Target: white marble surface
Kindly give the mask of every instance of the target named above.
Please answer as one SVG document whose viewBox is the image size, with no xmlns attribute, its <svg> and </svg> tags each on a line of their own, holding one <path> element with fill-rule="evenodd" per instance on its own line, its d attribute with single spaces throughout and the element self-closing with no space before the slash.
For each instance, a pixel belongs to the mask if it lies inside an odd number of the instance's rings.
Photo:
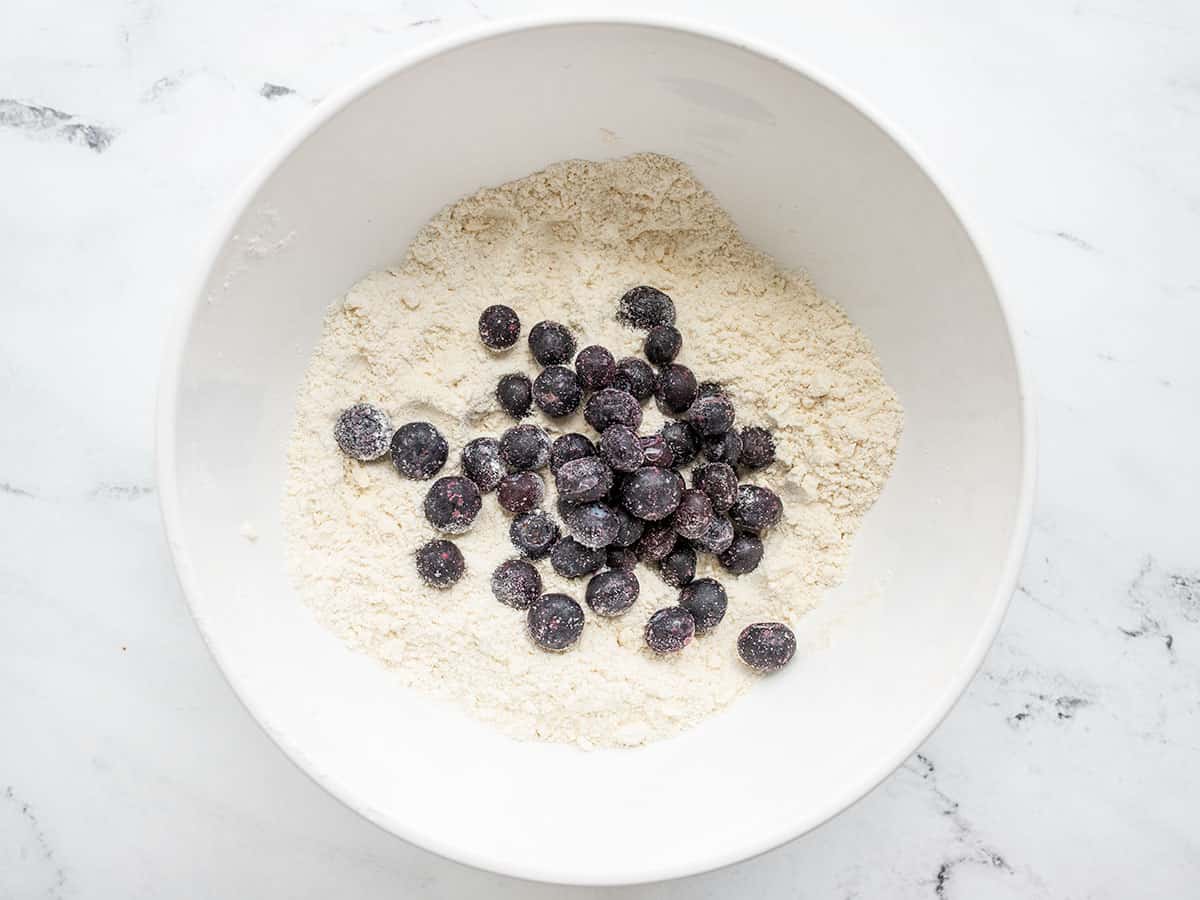
<svg viewBox="0 0 1200 900">
<path fill-rule="evenodd" d="M 1042 463 L 1036 525 L 1020 588 L 1000 637 L 974 686 L 920 753 L 860 804 L 816 833 L 756 860 L 683 882 L 622 890 L 568 891 L 504 879 L 447 862 L 374 829 L 314 786 L 262 734 L 227 689 L 190 621 L 162 542 L 153 481 L 152 413 L 163 334 L 197 247 L 240 177 L 328 91 L 395 52 L 477 22 L 536 10 L 537 4 L 498 0 L 260 0 L 74 0 L 8 6 L 0 32 L 0 367 L 0 668 L 0 897 L 499 897 L 1112 898 L 1196 896 L 1200 879 L 1200 367 L 1200 10 L 1194 0 L 1027 0 L 1018 3 L 858 0 L 843 4 L 645 3 L 766 36 L 831 72 L 903 127 L 968 203 L 976 226 L 994 248 L 1039 389 Z"/>
</svg>

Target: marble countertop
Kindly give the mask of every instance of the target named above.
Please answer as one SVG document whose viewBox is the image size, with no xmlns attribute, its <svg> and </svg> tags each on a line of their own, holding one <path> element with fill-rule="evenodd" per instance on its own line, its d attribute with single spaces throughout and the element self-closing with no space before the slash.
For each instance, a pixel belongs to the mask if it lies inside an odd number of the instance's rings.
<svg viewBox="0 0 1200 900">
<path fill-rule="evenodd" d="M 923 750 L 856 807 L 811 835 L 750 862 L 686 881 L 621 890 L 566 890 L 500 878 L 445 861 L 376 830 L 315 786 L 278 751 L 239 705 L 206 652 L 177 587 L 160 528 L 153 476 L 152 417 L 164 330 L 178 299 L 178 285 L 235 184 L 323 95 L 395 52 L 479 22 L 535 11 L 538 4 L 505 0 L 261 0 L 74 0 L 9 9 L 0 40 L 0 289 L 8 317 L 0 333 L 0 703 L 7 725 L 0 746 L 0 897 L 498 897 L 1127 898 L 1195 895 L 1200 872 L 1200 353 L 1200 9 L 1193 0 L 1045 0 L 1035 3 L 639 3 L 763 35 L 836 76 L 907 131 L 960 197 L 995 253 L 1038 387 L 1041 477 L 1033 539 L 1008 619 L 977 680 Z"/>
</svg>

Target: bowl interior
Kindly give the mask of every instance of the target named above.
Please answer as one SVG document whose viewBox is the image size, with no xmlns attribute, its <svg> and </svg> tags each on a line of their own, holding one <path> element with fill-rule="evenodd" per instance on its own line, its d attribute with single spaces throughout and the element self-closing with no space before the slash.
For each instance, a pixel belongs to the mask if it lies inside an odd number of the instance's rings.
<svg viewBox="0 0 1200 900">
<path fill-rule="evenodd" d="M 991 281 L 969 237 L 940 192 L 904 150 L 854 107 L 812 79 L 759 53 L 697 33 L 629 23 L 575 23 L 492 33 L 398 68 L 332 111 L 254 184 L 232 230 L 223 236 L 165 381 L 161 417 L 163 502 L 170 538 L 195 615 L 234 688 L 281 746 L 327 788 L 383 826 L 428 848 L 480 866 L 527 877 L 588 884 L 646 880 L 699 871 L 761 851 L 819 823 L 856 800 L 914 749 L 965 686 L 1000 621 L 1027 515 L 1028 479 L 1022 393 L 1009 333 Z M 896 471 L 858 538 L 849 580 L 799 626 L 799 660 L 722 714 L 678 738 L 633 751 L 584 752 L 560 746 L 515 743 L 453 710 L 396 688 L 386 670 L 348 650 L 314 621 L 286 579 L 280 523 L 281 494 L 295 395 L 328 304 L 366 272 L 398 260 L 415 231 L 443 205 L 482 186 L 504 182 L 565 158 L 606 158 L 644 150 L 660 151 L 689 163 L 753 242 L 788 266 L 803 267 L 872 339 L 906 410 L 906 427 Z M 562 796 L 546 797 L 537 785 L 571 785 Z M 261 535 L 252 543 L 239 534 L 245 521 Z"/>
</svg>

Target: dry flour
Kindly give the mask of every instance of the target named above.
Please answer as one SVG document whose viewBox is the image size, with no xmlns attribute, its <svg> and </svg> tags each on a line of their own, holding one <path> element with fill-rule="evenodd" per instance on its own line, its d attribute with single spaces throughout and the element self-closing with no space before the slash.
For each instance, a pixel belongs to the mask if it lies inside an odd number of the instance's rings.
<svg viewBox="0 0 1200 900">
<path fill-rule="evenodd" d="M 731 702 L 757 679 L 736 658 L 735 637 L 750 622 L 778 619 L 793 624 L 842 576 L 855 530 L 890 473 L 903 416 L 868 342 L 840 309 L 740 239 L 732 222 L 683 164 L 662 156 L 642 154 L 611 162 L 567 162 L 497 188 L 485 189 L 443 210 L 416 236 L 401 267 L 368 275 L 331 308 L 299 397 L 284 513 L 294 582 L 318 618 L 352 646 L 377 658 L 415 689 L 448 698 L 517 737 L 600 746 L 635 745 L 680 731 Z M 574 331 L 581 345 L 603 343 L 618 357 L 639 353 L 644 334 L 625 329 L 613 319 L 617 300 L 631 285 L 652 284 L 674 296 L 684 343 L 679 362 L 730 389 L 741 425 L 762 424 L 774 430 L 778 461 L 749 479 L 774 488 L 785 501 L 784 521 L 767 537 L 764 561 L 753 574 L 733 579 L 703 554 L 697 575 L 718 577 L 728 588 L 729 611 L 723 624 L 671 657 L 657 658 L 644 646 L 642 630 L 652 611 L 675 602 L 678 592 L 640 565 L 641 598 L 623 618 L 603 621 L 590 613 L 576 648 L 560 656 L 535 649 L 524 633 L 524 614 L 499 604 L 490 593 L 490 572 L 514 551 L 508 540 L 509 518 L 489 496 L 471 531 L 455 539 L 467 560 L 468 574 L 448 592 L 428 589 L 414 573 L 413 552 L 434 535 L 420 513 L 428 482 L 402 480 L 387 461 L 363 465 L 341 455 L 331 434 L 337 413 L 359 400 L 382 405 L 397 424 L 418 419 L 434 422 L 452 446 L 446 474 L 457 469 L 460 447 L 478 435 L 498 436 L 510 424 L 492 395 L 501 373 L 538 371 L 523 336 L 540 319 L 560 320 Z M 493 356 L 477 340 L 477 314 L 493 302 L 510 305 L 522 316 L 523 339 L 507 354 Z M 564 580 L 539 562 L 547 591 L 563 591 L 581 600 L 586 582 Z M 534 419 L 555 435 L 588 428 L 577 415 L 565 420 Z M 662 418 L 650 402 L 642 432 L 656 429 Z M 547 479 L 547 509 L 554 509 L 552 479 Z"/>
</svg>

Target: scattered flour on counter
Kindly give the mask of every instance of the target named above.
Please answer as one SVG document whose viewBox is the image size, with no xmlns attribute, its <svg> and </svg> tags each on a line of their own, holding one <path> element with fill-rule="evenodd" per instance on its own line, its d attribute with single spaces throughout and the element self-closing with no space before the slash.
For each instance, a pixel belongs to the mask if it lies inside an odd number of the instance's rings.
<svg viewBox="0 0 1200 900">
<path fill-rule="evenodd" d="M 566 162 L 509 184 L 481 191 L 444 209 L 418 233 L 400 267 L 368 275 L 332 306 L 300 392 L 284 509 L 290 570 L 301 594 L 319 619 L 351 645 L 393 669 L 407 686 L 453 700 L 514 736 L 600 747 L 636 745 L 676 733 L 730 703 L 757 680 L 736 658 L 735 638 L 746 624 L 767 619 L 794 623 L 840 580 L 859 521 L 876 498 L 893 464 L 903 415 L 868 342 L 839 308 L 740 239 L 729 217 L 683 164 L 659 155 L 641 154 L 611 162 Z M 489 494 L 470 532 L 454 538 L 466 558 L 467 574 L 453 589 L 438 592 L 423 585 L 414 570 L 414 549 L 435 536 L 420 510 L 429 482 L 403 480 L 386 460 L 362 465 L 341 455 L 332 434 L 338 412 L 357 401 L 379 404 L 397 423 L 432 421 L 451 443 L 445 475 L 458 471 L 460 449 L 474 436 L 498 436 L 511 424 L 492 395 L 500 374 L 538 371 L 524 340 L 532 324 L 547 318 L 565 323 L 583 346 L 602 343 L 618 357 L 640 354 L 644 334 L 621 327 L 614 317 L 618 297 L 637 283 L 655 285 L 674 297 L 684 344 L 678 361 L 727 387 L 737 407 L 738 425 L 767 425 L 777 440 L 777 462 L 747 479 L 774 488 L 785 501 L 784 521 L 766 537 L 764 561 L 754 573 L 734 579 L 703 553 L 696 577 L 716 576 L 728 588 L 729 610 L 721 625 L 672 657 L 656 658 L 644 645 L 642 631 L 652 611 L 676 602 L 678 592 L 640 565 L 641 598 L 624 617 L 603 621 L 589 611 L 580 642 L 564 655 L 542 652 L 525 637 L 524 614 L 497 603 L 490 592 L 490 573 L 515 552 L 508 540 L 509 517 Z M 511 305 L 522 318 L 522 339 L 510 352 L 494 356 L 477 339 L 477 315 L 493 302 Z M 562 580 L 545 561 L 538 564 L 546 586 L 582 600 L 586 580 Z M 535 411 L 531 420 L 557 434 L 590 430 L 580 415 L 550 421 Z M 663 419 L 650 402 L 642 433 L 656 429 Z M 546 509 L 554 510 L 553 478 L 547 477 Z"/>
</svg>

